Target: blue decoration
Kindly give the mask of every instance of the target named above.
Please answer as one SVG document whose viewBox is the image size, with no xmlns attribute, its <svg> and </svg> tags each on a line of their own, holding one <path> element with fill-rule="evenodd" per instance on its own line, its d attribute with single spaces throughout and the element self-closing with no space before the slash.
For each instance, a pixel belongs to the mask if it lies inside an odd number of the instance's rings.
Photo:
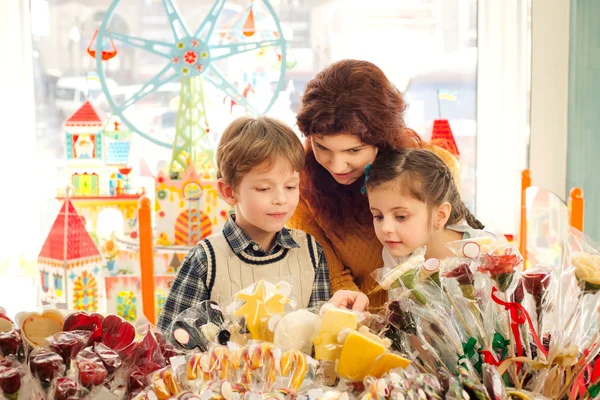
<svg viewBox="0 0 600 400">
<path fill-rule="evenodd" d="M 105 14 L 96 38 L 96 48 L 101 49 L 101 44 L 113 40 L 158 56 L 165 61 L 166 65 L 134 94 L 121 104 L 117 104 L 106 82 L 105 63 L 102 59 L 102 51 L 96 51 L 96 62 L 98 75 L 106 98 L 114 114 L 134 132 L 153 143 L 166 148 L 173 148 L 174 143 L 165 141 L 141 130 L 131 122 L 125 114 L 127 109 L 169 82 L 180 81 L 182 85 L 190 83 L 188 78 L 200 76 L 254 115 L 266 114 L 277 99 L 279 93 L 283 87 L 287 62 L 287 53 L 286 44 L 280 22 L 268 0 L 262 2 L 274 21 L 273 32 L 260 32 L 259 38 L 240 36 L 249 41 L 237 41 L 233 43 L 223 43 L 223 39 L 214 33 L 218 21 L 227 0 L 216 0 L 205 18 L 193 33 L 187 26 L 183 17 L 172 0 L 162 0 L 171 27 L 172 41 L 161 41 L 126 35 L 118 32 L 109 31 L 110 23 L 121 0 L 113 0 Z M 276 46 L 280 48 L 280 62 L 279 75 L 274 94 L 264 109 L 248 102 L 237 86 L 229 82 L 214 62 L 240 54 L 264 48 Z"/>
<path fill-rule="evenodd" d="M 361 189 L 361 192 L 364 196 L 366 193 L 366 185 L 368 181 L 371 168 L 371 164 L 367 164 L 367 165 L 365 168 L 365 178 L 364 183 Z"/>
</svg>

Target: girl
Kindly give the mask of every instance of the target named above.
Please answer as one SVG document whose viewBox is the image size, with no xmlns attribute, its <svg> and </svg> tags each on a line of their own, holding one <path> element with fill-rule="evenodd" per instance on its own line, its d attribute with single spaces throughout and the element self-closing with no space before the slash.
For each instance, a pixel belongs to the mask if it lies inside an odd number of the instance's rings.
<svg viewBox="0 0 600 400">
<path fill-rule="evenodd" d="M 483 231 L 483 225 L 471 214 L 462 201 L 451 173 L 446 164 L 433 152 L 423 149 L 400 149 L 378 154 L 372 166 L 366 170 L 366 188 L 370 209 L 373 216 L 375 232 L 384 249 L 383 254 L 384 264 L 394 263 L 396 259 L 407 256 L 419 247 L 426 245 L 425 259 L 434 257 L 440 260 L 453 255 L 445 245 L 450 242 L 474 237 L 495 235 Z"/>
</svg>

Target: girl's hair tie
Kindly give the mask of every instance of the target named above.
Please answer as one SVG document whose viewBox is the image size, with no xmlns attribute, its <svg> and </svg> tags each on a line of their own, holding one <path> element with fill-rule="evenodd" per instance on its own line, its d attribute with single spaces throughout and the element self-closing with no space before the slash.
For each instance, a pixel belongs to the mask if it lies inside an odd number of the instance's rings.
<svg viewBox="0 0 600 400">
<path fill-rule="evenodd" d="M 364 196 L 366 193 L 366 185 L 368 181 L 371 168 L 371 164 L 367 164 L 365 168 L 365 177 L 364 184 L 361 189 L 361 192 Z"/>
</svg>

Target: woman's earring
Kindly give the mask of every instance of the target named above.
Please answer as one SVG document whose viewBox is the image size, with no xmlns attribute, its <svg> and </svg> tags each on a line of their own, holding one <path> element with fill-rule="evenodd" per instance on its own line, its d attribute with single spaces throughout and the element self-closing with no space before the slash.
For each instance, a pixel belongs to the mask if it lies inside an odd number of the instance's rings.
<svg viewBox="0 0 600 400">
<path fill-rule="evenodd" d="M 441 229 L 440 228 L 440 224 L 438 223 L 436 223 L 435 228 L 437 230 Z"/>
</svg>

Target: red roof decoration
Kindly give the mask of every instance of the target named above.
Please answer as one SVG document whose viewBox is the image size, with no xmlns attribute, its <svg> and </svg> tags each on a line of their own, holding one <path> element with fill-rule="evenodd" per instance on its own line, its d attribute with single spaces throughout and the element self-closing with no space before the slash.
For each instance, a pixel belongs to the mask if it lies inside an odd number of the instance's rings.
<svg viewBox="0 0 600 400">
<path fill-rule="evenodd" d="M 66 126 L 96 126 L 101 127 L 103 123 L 99 116 L 97 112 L 89 101 L 86 101 L 66 122 Z"/>
<path fill-rule="evenodd" d="M 47 259 L 57 261 L 65 261 L 65 225 L 68 220 L 68 227 L 66 235 L 67 244 L 66 249 L 66 261 L 71 261 L 94 257 L 100 257 L 100 253 L 85 227 L 84 219 L 78 214 L 70 201 L 66 199 L 51 229 L 39 255 L 39 258 Z"/>
<path fill-rule="evenodd" d="M 452 154 L 457 157 L 460 155 L 458 148 L 451 129 L 448 120 L 444 119 L 437 119 L 434 121 L 431 139 L 430 143 L 434 145 L 444 149 L 448 151 Z"/>
</svg>

